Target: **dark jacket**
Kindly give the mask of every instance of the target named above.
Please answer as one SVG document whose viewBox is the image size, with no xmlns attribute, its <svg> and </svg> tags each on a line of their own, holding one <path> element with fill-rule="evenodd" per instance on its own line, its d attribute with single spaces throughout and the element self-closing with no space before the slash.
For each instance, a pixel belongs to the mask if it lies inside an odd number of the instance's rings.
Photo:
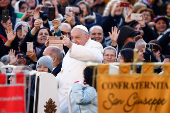
<svg viewBox="0 0 170 113">
<path fill-rule="evenodd" d="M 161 8 L 156 5 L 158 4 L 155 3 L 151 6 L 153 7 L 150 7 L 150 6 L 146 4 L 148 9 L 149 8 L 150 8 L 152 9 L 154 14 L 156 15 L 154 16 L 161 15 Z"/>
<path fill-rule="evenodd" d="M 62 62 L 60 62 L 57 66 L 56 68 L 55 66 L 55 68 L 52 72 L 53 75 L 56 76 L 57 76 L 57 75 L 61 70 L 62 66 Z"/>
<path fill-rule="evenodd" d="M 3 44 L 0 46 L 0 58 L 5 55 L 7 55 L 10 49 L 10 47 L 8 47 Z"/>
<path fill-rule="evenodd" d="M 167 52 L 167 47 L 170 41 L 170 37 L 169 34 L 170 36 L 170 31 L 166 32 L 166 33 L 162 35 L 162 37 L 158 40 L 161 46 L 162 50 L 162 54 L 165 55 Z"/>
<path fill-rule="evenodd" d="M 111 32 L 111 28 L 115 26 L 119 29 L 121 25 L 122 26 L 123 23 L 124 25 L 124 18 L 121 16 L 116 16 L 112 17 L 110 13 L 108 16 L 104 17 L 103 16 L 103 20 L 101 25 L 103 29 L 104 35 L 105 37 L 109 36 L 108 32 Z"/>
<path fill-rule="evenodd" d="M 102 43 L 101 43 L 103 47 L 104 48 L 108 46 L 108 44 L 106 42 L 105 37 L 103 37 Z"/>
<path fill-rule="evenodd" d="M 157 39 L 157 37 L 155 33 L 150 27 L 147 23 L 145 23 L 145 27 L 142 27 L 143 31 L 144 31 L 144 35 L 142 36 L 146 43 L 151 42 L 149 41 L 153 40 Z"/>
<path fill-rule="evenodd" d="M 146 23 L 145 22 L 145 27 L 141 27 L 144 32 L 144 35 L 142 36 L 145 42 L 148 43 L 149 41 L 157 39 L 157 35 L 155 33 L 153 29 L 152 31 L 152 28 Z M 139 23 L 137 21 L 133 21 L 128 24 L 132 27 L 137 24 Z M 126 22 L 125 24 L 127 24 Z"/>
</svg>

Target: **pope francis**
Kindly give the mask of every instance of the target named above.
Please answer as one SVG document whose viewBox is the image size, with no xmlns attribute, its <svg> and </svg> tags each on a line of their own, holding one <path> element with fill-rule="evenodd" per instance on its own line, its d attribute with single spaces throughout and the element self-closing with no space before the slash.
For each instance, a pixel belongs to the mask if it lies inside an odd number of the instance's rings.
<svg viewBox="0 0 170 113">
<path fill-rule="evenodd" d="M 71 32 L 71 42 L 70 39 L 66 36 L 62 36 L 64 37 L 63 40 L 64 45 L 68 47 L 69 49 L 63 60 L 62 68 L 60 72 L 56 77 L 56 78 L 58 82 L 58 89 L 61 112 L 62 112 L 62 107 L 65 107 L 65 102 L 67 105 L 67 95 L 69 88 L 73 85 L 75 81 L 83 81 L 83 70 L 84 70 L 86 66 L 86 62 L 88 62 L 88 61 L 101 63 L 103 59 L 103 49 L 102 45 L 98 42 L 91 40 L 91 38 L 89 36 L 88 31 L 86 27 L 82 25 L 78 25 L 74 27 Z M 63 111 L 63 113 L 65 112 L 67 111 Z"/>
</svg>

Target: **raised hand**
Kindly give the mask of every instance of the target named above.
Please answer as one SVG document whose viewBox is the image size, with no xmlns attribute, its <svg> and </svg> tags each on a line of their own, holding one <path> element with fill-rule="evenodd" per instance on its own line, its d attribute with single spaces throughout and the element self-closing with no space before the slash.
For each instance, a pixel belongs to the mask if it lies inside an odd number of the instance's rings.
<svg viewBox="0 0 170 113">
<path fill-rule="evenodd" d="M 6 32 L 8 41 L 12 42 L 15 38 L 16 36 L 16 31 L 14 34 L 13 31 L 7 29 Z"/>
<path fill-rule="evenodd" d="M 111 12 L 111 14 L 112 18 L 115 14 L 117 10 L 120 10 L 118 9 L 122 7 L 120 7 L 120 2 L 116 2 L 116 4 L 115 2 Z"/>
<path fill-rule="evenodd" d="M 27 18 L 32 16 L 31 13 L 33 12 L 28 11 L 28 8 L 26 8 L 25 12 L 21 19 L 21 21 L 23 21 Z"/>
<path fill-rule="evenodd" d="M 57 6 L 58 2 L 57 4 L 57 0 L 50 0 L 54 6 Z"/>
<path fill-rule="evenodd" d="M 144 17 L 145 19 L 143 12 L 142 15 L 142 20 L 135 20 L 143 27 L 145 27 L 145 21 Z"/>
<path fill-rule="evenodd" d="M 74 26 L 76 22 L 75 23 L 75 19 L 74 15 L 70 15 L 68 14 L 63 16 L 65 17 L 65 18 L 68 23 L 72 26 Z"/>
<path fill-rule="evenodd" d="M 116 26 L 115 26 L 113 30 L 113 26 L 111 32 L 109 32 L 110 37 L 112 41 L 112 45 L 115 46 L 117 45 L 117 41 L 120 31 L 119 29 L 119 32 Z"/>
<path fill-rule="evenodd" d="M 61 23 L 61 21 L 56 19 L 52 20 L 52 21 L 54 28 L 55 29 L 59 27 Z"/>
<path fill-rule="evenodd" d="M 36 62 L 37 60 L 36 54 L 34 49 L 32 53 L 32 51 L 27 51 L 26 54 L 32 61 Z"/>
<path fill-rule="evenodd" d="M 16 65 L 17 63 L 17 55 L 15 58 L 15 50 L 11 49 L 10 48 L 9 55 L 10 61 L 10 65 Z"/>
<path fill-rule="evenodd" d="M 127 10 L 127 15 L 131 15 L 134 9 L 132 5 L 133 4 L 130 4 Z"/>
<path fill-rule="evenodd" d="M 45 43 L 45 46 L 48 47 L 49 45 L 49 39 L 48 37 Z"/>
<path fill-rule="evenodd" d="M 34 23 L 34 27 L 37 29 L 39 29 L 42 24 L 42 20 L 38 19 L 36 19 Z"/>
<path fill-rule="evenodd" d="M 9 20 L 5 23 L 3 23 L 3 19 L 1 22 L 2 26 L 6 29 L 7 29 L 7 25 L 11 25 L 12 27 L 11 17 L 9 15 Z"/>
<path fill-rule="evenodd" d="M 42 5 L 38 5 L 34 11 L 33 13 L 34 19 L 39 19 L 40 17 L 39 11 L 41 11 L 41 8 L 44 6 Z"/>
<path fill-rule="evenodd" d="M 64 46 L 68 46 L 66 47 L 70 48 L 72 47 L 72 42 L 71 42 L 69 37 L 67 33 L 67 36 L 63 35 L 62 34 L 63 40 L 63 41 Z"/>
</svg>

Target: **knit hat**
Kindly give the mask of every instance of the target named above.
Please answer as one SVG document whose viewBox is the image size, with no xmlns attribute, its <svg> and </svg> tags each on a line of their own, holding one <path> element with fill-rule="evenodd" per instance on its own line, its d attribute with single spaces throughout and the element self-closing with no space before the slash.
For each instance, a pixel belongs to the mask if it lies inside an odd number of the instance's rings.
<svg viewBox="0 0 170 113">
<path fill-rule="evenodd" d="M 140 34 L 140 33 L 134 30 L 134 29 L 127 25 L 126 25 L 120 28 L 120 34 L 119 34 L 117 42 L 118 44 L 119 49 L 121 49 L 124 44 L 125 40 L 129 37 L 134 37 Z"/>
<path fill-rule="evenodd" d="M 36 65 L 36 70 L 37 68 L 37 67 L 41 66 L 45 66 L 49 68 L 51 72 L 53 69 L 53 61 L 51 57 L 49 56 L 44 56 L 42 57 L 38 60 L 38 61 Z"/>
<path fill-rule="evenodd" d="M 146 43 L 143 39 L 139 39 L 136 43 L 135 45 L 135 49 L 138 49 L 139 50 L 146 47 Z"/>
<path fill-rule="evenodd" d="M 160 50 L 161 53 L 162 49 L 161 46 L 159 42 L 160 41 L 154 40 L 152 40 L 148 43 L 153 44 L 154 44 L 153 47 L 153 49 Z"/>
<path fill-rule="evenodd" d="M 14 34 L 16 32 L 17 28 L 21 26 L 22 25 L 26 24 L 30 30 L 30 27 L 28 23 L 23 21 L 20 21 L 19 23 L 18 21 L 14 28 Z"/>
<path fill-rule="evenodd" d="M 81 25 L 77 25 L 73 28 L 77 28 L 82 30 L 86 32 L 87 34 L 88 32 L 88 30 L 85 26 Z"/>
<path fill-rule="evenodd" d="M 159 15 L 153 19 L 153 23 L 154 21 L 155 23 L 159 20 L 161 19 L 164 20 L 168 28 L 169 24 L 169 21 L 165 16 Z"/>
</svg>

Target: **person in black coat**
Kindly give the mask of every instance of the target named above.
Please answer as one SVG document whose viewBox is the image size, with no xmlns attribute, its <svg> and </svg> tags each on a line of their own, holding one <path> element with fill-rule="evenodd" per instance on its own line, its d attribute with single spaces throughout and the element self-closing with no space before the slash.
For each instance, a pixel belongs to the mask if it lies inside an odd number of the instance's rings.
<svg viewBox="0 0 170 113">
<path fill-rule="evenodd" d="M 12 28 L 14 28 L 16 21 L 16 14 L 14 13 L 14 9 L 11 5 L 11 3 L 10 5 L 11 0 L 5 0 L 5 2 L 4 1 L 0 1 L 0 21 L 1 21 L 0 28 L 0 34 L 5 37 L 7 37 L 5 31 L 6 27 L 6 23 L 3 23 L 2 18 L 2 10 L 6 9 L 9 10 L 9 15 L 11 19 L 12 24 Z M 1 2 L 4 2 L 3 5 Z"/>
<path fill-rule="evenodd" d="M 89 30 L 92 26 L 96 25 L 100 25 L 101 27 L 102 19 L 103 19 L 101 15 L 97 13 L 91 11 L 90 7 L 88 3 L 83 1 L 78 2 L 77 4 L 81 9 L 82 11 L 83 9 L 83 18 L 80 19 L 81 23 L 87 27 Z"/>
<path fill-rule="evenodd" d="M 146 43 L 147 43 L 152 40 L 157 39 L 157 35 L 155 33 L 147 23 L 144 24 L 146 25 L 142 27 L 137 21 L 134 21 L 129 24 L 132 28 L 138 32 L 140 32 L 140 34 L 143 38 Z"/>
<path fill-rule="evenodd" d="M 124 23 L 124 14 L 123 12 L 124 8 L 120 7 L 119 8 L 120 3 L 116 1 L 113 0 L 109 2 L 106 7 L 103 14 L 103 20 L 101 25 L 103 29 L 104 33 L 104 34 L 105 37 L 109 36 L 108 32 L 110 32 L 112 27 L 116 26 L 119 30 L 121 25 L 122 26 Z"/>
</svg>

